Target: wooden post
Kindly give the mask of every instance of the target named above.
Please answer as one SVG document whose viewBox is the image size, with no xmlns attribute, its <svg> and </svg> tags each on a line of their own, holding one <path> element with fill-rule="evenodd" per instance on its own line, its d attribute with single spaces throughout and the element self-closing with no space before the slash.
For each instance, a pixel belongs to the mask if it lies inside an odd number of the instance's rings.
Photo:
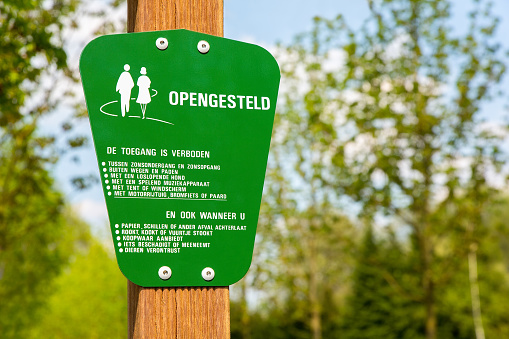
<svg viewBox="0 0 509 339">
<path fill-rule="evenodd" d="M 127 28 L 128 32 L 154 31 L 158 30 L 179 29 L 187 29 L 217 36 L 223 36 L 223 0 L 128 0 L 128 17 Z"/>
<path fill-rule="evenodd" d="M 152 288 L 143 288 L 128 281 L 128 339 L 137 339 L 196 338 L 201 339 L 222 338 L 230 338 L 229 287 Z M 134 32 L 176 29 L 182 28 L 223 37 L 223 0 L 128 0 L 128 32 Z"/>
</svg>

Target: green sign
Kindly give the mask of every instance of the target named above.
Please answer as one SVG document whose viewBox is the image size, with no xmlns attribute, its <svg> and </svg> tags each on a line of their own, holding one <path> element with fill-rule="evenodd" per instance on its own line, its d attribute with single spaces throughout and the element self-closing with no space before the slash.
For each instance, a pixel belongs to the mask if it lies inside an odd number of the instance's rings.
<svg viewBox="0 0 509 339">
<path fill-rule="evenodd" d="M 280 71 L 272 55 L 259 46 L 184 30 L 172 30 L 102 36 L 89 43 L 81 54 L 80 69 L 117 259 L 120 269 L 129 280 L 141 286 L 227 286 L 240 280 L 248 270 L 252 256 L 280 77 Z"/>
</svg>

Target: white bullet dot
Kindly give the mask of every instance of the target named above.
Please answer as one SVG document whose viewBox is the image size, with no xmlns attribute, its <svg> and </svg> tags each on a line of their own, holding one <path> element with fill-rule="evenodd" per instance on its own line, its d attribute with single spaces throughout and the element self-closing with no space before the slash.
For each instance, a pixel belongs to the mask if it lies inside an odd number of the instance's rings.
<svg viewBox="0 0 509 339">
<path fill-rule="evenodd" d="M 117 236 L 117 240 L 120 240 L 122 238 L 119 236 Z"/>
<path fill-rule="evenodd" d="M 108 192 L 108 195 L 111 196 L 113 194 L 110 192 Z"/>
<path fill-rule="evenodd" d="M 121 249 L 120 247 L 119 252 L 121 252 L 122 254 L 123 250 L 122 247 Z"/>
<path fill-rule="evenodd" d="M 122 246 L 121 242 L 119 242 L 118 245 L 120 248 Z"/>
</svg>

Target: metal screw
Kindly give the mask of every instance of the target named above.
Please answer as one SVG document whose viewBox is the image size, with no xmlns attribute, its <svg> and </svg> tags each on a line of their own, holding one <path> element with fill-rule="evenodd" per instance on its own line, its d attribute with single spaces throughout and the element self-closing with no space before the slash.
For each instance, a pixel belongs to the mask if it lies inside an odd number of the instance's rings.
<svg viewBox="0 0 509 339">
<path fill-rule="evenodd" d="M 213 280 L 215 276 L 215 273 L 213 269 L 209 267 L 207 267 L 202 270 L 202 276 L 204 280 L 209 281 Z"/>
<path fill-rule="evenodd" d="M 158 273 L 159 277 L 163 280 L 167 280 L 171 278 L 172 273 L 171 269 L 167 266 L 163 266 L 159 269 Z"/>
<path fill-rule="evenodd" d="M 210 46 L 208 42 L 204 40 L 200 40 L 197 46 L 199 52 L 203 54 L 205 54 L 209 52 L 210 48 Z"/>
<path fill-rule="evenodd" d="M 168 40 L 165 38 L 161 38 L 163 37 L 156 39 L 156 47 L 161 50 L 164 50 L 168 48 Z"/>
</svg>

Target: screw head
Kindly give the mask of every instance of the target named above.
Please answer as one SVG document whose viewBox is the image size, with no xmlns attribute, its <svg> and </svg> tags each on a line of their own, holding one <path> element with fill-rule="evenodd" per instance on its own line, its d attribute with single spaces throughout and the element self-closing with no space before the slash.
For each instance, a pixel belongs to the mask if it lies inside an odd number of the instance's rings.
<svg viewBox="0 0 509 339">
<path fill-rule="evenodd" d="M 159 277 L 163 280 L 167 280 L 171 278 L 172 273 L 171 269 L 167 266 L 163 266 L 159 269 L 158 273 Z"/>
<path fill-rule="evenodd" d="M 214 279 L 215 275 L 215 273 L 213 269 L 209 267 L 207 267 L 203 269 L 201 275 L 202 273 L 202 278 L 206 281 L 210 281 Z"/>
<path fill-rule="evenodd" d="M 168 40 L 165 38 L 161 38 L 163 37 L 156 39 L 156 47 L 160 50 L 164 50 L 168 48 Z"/>
<path fill-rule="evenodd" d="M 203 54 L 205 54 L 209 52 L 210 48 L 210 46 L 208 42 L 204 40 L 200 40 L 202 41 L 199 41 L 197 47 L 199 52 Z"/>
</svg>

